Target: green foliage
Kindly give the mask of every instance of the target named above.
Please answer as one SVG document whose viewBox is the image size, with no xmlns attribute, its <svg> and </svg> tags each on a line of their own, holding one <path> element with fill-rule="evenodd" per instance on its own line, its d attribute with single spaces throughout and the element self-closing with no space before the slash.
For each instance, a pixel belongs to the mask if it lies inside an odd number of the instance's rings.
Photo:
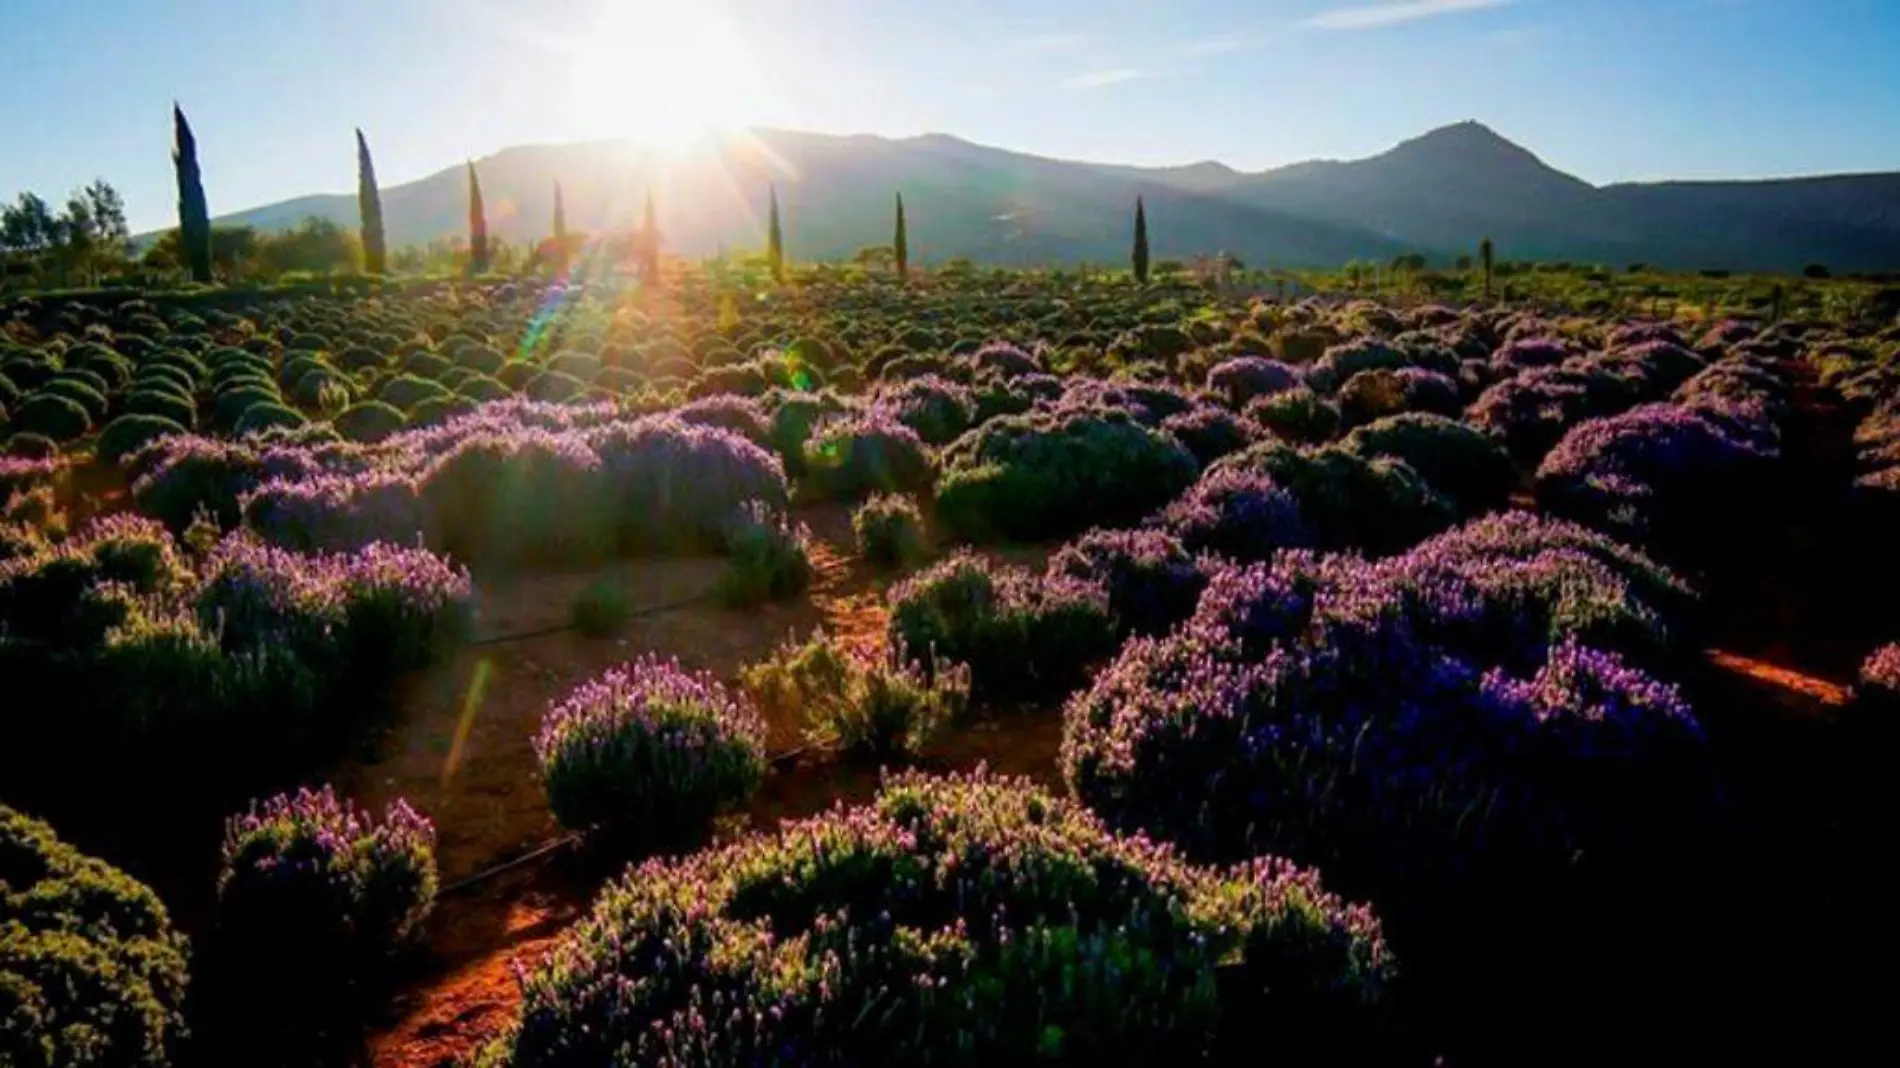
<svg viewBox="0 0 1900 1068">
<path fill-rule="evenodd" d="M 1150 253 L 1145 208 L 1142 198 L 1138 196 L 1135 216 L 1132 261 L 1134 277 L 1138 284 L 1147 285 L 1150 275 Z"/>
<path fill-rule="evenodd" d="M 608 579 L 600 579 L 590 583 L 574 598 L 570 610 L 570 621 L 576 630 L 587 637 L 604 638 L 619 634 L 632 617 L 634 605 L 623 585 Z"/>
<path fill-rule="evenodd" d="M 915 758 L 940 728 L 959 719 L 968 707 L 969 671 L 950 663 L 912 664 L 895 651 L 880 658 L 843 647 L 821 631 L 805 644 L 787 643 L 769 660 L 742 670 L 742 685 L 755 704 L 771 721 L 801 723 L 811 742 L 877 761 Z"/>
<path fill-rule="evenodd" d="M 403 429 L 407 418 L 400 409 L 382 401 L 366 401 L 344 409 L 332 420 L 332 425 L 345 440 L 368 444 L 373 444 Z"/>
<path fill-rule="evenodd" d="M 102 429 L 96 442 L 96 455 L 104 463 L 116 465 L 124 458 L 150 442 L 168 434 L 182 434 L 188 431 L 184 425 L 160 415 L 128 414 L 117 418 Z"/>
<path fill-rule="evenodd" d="M 726 526 L 725 543 L 730 563 L 718 582 L 717 595 L 728 607 L 746 607 L 769 601 L 790 599 L 806 591 L 814 575 L 807 548 L 810 532 L 758 502 L 752 502 Z"/>
<path fill-rule="evenodd" d="M 852 514 L 852 525 L 859 553 L 868 562 L 881 569 L 896 570 L 912 566 L 922 560 L 926 553 L 922 516 L 914 503 L 901 495 L 881 494 L 865 502 Z"/>
<path fill-rule="evenodd" d="M 0 1063 L 12 1068 L 168 1068 L 181 1050 L 186 1031 L 183 1011 L 187 981 L 186 940 L 173 930 L 164 907 L 152 891 L 115 868 L 60 841 L 49 826 L 0 805 L 0 1008 Z"/>
<path fill-rule="evenodd" d="M 39 435 L 58 443 L 72 442 L 91 430 L 91 419 L 83 406 L 70 398 L 52 393 L 35 393 L 27 398 L 13 413 L 11 424 L 15 437 L 24 434 Z"/>
<path fill-rule="evenodd" d="M 359 186 L 358 195 L 364 272 L 377 276 L 387 272 L 386 244 L 380 196 L 370 152 L 360 127 L 356 132 L 358 155 Z"/>
<path fill-rule="evenodd" d="M 212 227 L 196 154 L 195 137 L 181 109 L 174 104 L 174 140 L 173 157 L 176 173 L 179 216 L 179 241 L 185 266 L 194 282 L 203 283 L 212 282 Z"/>
</svg>

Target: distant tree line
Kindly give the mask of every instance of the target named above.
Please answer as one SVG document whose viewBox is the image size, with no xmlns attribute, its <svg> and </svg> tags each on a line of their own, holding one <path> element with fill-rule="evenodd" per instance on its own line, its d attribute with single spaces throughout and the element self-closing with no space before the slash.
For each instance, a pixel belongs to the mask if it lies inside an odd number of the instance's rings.
<svg viewBox="0 0 1900 1068">
<path fill-rule="evenodd" d="M 212 224 L 193 131 L 181 107 L 173 103 L 173 153 L 179 226 L 164 233 L 135 261 L 120 194 L 102 178 L 71 194 L 60 213 L 33 192 L 22 193 L 14 203 L 0 206 L 0 286 L 18 276 L 40 285 L 96 285 L 105 276 L 125 277 L 134 273 L 185 274 L 195 281 L 269 281 L 302 274 L 317 276 L 354 272 L 373 274 L 567 272 L 583 255 L 626 267 L 649 282 L 660 277 L 663 243 L 652 193 L 647 193 L 639 226 L 630 232 L 593 236 L 568 229 L 562 186 L 554 182 L 550 237 L 521 248 L 490 234 L 476 163 L 467 162 L 467 232 L 463 240 L 440 239 L 391 251 L 370 146 L 362 129 L 355 130 L 359 226 L 355 232 L 315 216 L 281 232 Z M 1572 264 L 1528 265 L 1498 261 L 1494 242 L 1486 236 L 1477 243 L 1478 257 L 1458 256 L 1451 271 L 1429 269 L 1423 254 L 1403 254 L 1386 263 L 1351 262 L 1337 273 L 1343 289 L 1437 298 L 1474 297 L 1490 302 L 1498 293 L 1497 281 L 1524 269 L 1570 271 Z M 911 262 L 905 202 L 898 192 L 890 245 L 862 247 L 852 259 L 865 270 L 888 270 L 901 281 L 909 279 Z M 1190 271 L 1175 259 L 1152 263 L 1145 198 L 1136 196 L 1129 266 L 1137 284 L 1148 285 L 1156 274 L 1171 283 Z M 770 186 L 763 266 L 775 280 L 784 280 L 789 268 L 776 185 Z M 1197 256 L 1191 273 L 1203 281 L 1226 286 L 1245 267 L 1224 252 L 1215 257 Z M 1802 273 L 1811 281 L 1832 277 L 1826 265 L 1809 264 Z M 1609 268 L 1590 268 L 1585 273 L 1609 281 Z M 1727 271 L 1704 270 L 1705 279 L 1726 279 Z M 1646 274 L 1647 264 L 1631 264 L 1628 275 Z M 954 260 L 936 271 L 960 269 Z M 1512 298 L 1508 282 L 1501 295 Z"/>
</svg>

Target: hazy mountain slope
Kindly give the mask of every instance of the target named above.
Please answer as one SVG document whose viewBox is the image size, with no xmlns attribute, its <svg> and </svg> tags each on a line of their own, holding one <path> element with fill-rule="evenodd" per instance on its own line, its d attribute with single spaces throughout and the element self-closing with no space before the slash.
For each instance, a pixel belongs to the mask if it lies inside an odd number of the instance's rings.
<svg viewBox="0 0 1900 1068">
<path fill-rule="evenodd" d="M 492 232 L 517 242 L 544 237 L 550 224 L 553 181 L 563 184 L 570 228 L 597 231 L 632 227 L 651 188 L 669 249 L 688 255 L 762 246 L 768 184 L 778 186 L 792 256 L 833 259 L 889 240 L 893 192 L 905 192 L 913 257 L 925 262 L 961 257 L 996 263 L 1126 262 L 1135 196 L 1146 198 L 1156 259 L 1227 250 L 1254 265 L 1326 265 L 1416 251 L 1443 258 L 1472 253 L 1481 237 L 1492 236 L 1502 257 L 1695 267 L 1792 269 L 1817 260 L 1840 270 L 1900 267 L 1900 173 L 1754 182 L 1684 182 L 1597 187 L 1550 167 L 1532 153 L 1476 122 L 1431 131 L 1366 160 L 1309 162 L 1249 175 L 1210 161 L 1166 169 L 1083 163 L 1001 150 L 938 134 L 898 139 L 771 130 L 668 160 L 610 143 L 519 146 L 478 161 Z M 459 166 L 383 190 L 386 222 L 394 245 L 460 235 L 466 228 L 466 178 Z M 279 229 L 312 214 L 355 226 L 354 193 L 307 197 L 221 217 L 219 221 Z"/>
</svg>

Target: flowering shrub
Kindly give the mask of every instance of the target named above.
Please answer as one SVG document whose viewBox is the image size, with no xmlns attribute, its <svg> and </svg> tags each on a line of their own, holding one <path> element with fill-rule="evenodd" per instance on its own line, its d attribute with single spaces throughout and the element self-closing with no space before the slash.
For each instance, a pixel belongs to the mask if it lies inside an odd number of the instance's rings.
<svg viewBox="0 0 1900 1068">
<path fill-rule="evenodd" d="M 130 457 L 127 467 L 135 479 L 131 493 L 139 510 L 164 522 L 174 533 L 182 532 L 201 510 L 209 511 L 222 527 L 235 527 L 240 517 L 240 497 L 261 483 L 266 475 L 263 461 L 256 451 L 244 445 L 197 437 L 163 436 Z"/>
<path fill-rule="evenodd" d="M 1527 972 L 1562 981 L 1572 958 L 1542 956 L 1542 938 L 1569 946 L 1579 923 L 1609 945 L 1627 946 L 1652 900 L 1638 888 L 1704 839 L 1718 799 L 1701 733 L 1677 692 L 1611 655 L 1560 641 L 1527 674 L 1469 659 L 1460 644 L 1458 605 L 1438 602 L 1457 592 L 1408 582 L 1398 565 L 1281 552 L 1273 564 L 1217 573 L 1189 624 L 1162 640 L 1135 638 L 1066 709 L 1062 767 L 1074 794 L 1118 828 L 1155 834 L 1209 860 L 1270 853 L 1324 868 L 1334 882 L 1380 907 L 1426 988 L 1456 999 L 1484 995 L 1536 1012 L 1536 1003 L 1514 997 Z M 1548 910 L 1562 919 L 1529 929 L 1517 921 Z M 1523 894 L 1538 902 L 1535 913 L 1522 910 Z"/>
<path fill-rule="evenodd" d="M 330 787 L 272 797 L 227 822 L 217 889 L 217 925 L 222 945 L 253 968 L 348 973 L 365 968 L 414 939 L 433 908 L 437 881 L 434 826 L 400 800 L 391 805 L 380 820 L 340 799 Z"/>
<path fill-rule="evenodd" d="M 1372 337 L 1362 337 L 1328 347 L 1317 361 L 1305 369 L 1306 384 L 1316 392 L 1330 394 L 1355 375 L 1364 371 L 1381 369 L 1394 370 L 1409 365 L 1408 355 L 1396 346 Z"/>
<path fill-rule="evenodd" d="M 1777 450 L 1753 435 L 1745 436 L 1704 413 L 1679 405 L 1655 404 L 1579 425 L 1547 456 L 1537 472 L 1535 490 L 1539 505 L 1545 510 L 1638 543 L 1680 550 L 1727 530 L 1734 522 L 1745 521 L 1762 479 L 1772 473 Z"/>
<path fill-rule="evenodd" d="M 102 1068 L 167 1068 L 182 1051 L 186 1031 L 187 947 L 156 894 L 121 871 L 62 842 L 48 825 L 0 804 L 0 1007 L 0 1063 L 19 1068 L 61 1068 L 77 1064 Z"/>
<path fill-rule="evenodd" d="M 956 536 L 973 541 L 1043 539 L 1070 535 L 1093 525 L 1113 526 L 1134 521 L 1176 496 L 1195 479 L 1199 467 L 1191 454 L 1169 435 L 1144 427 L 1125 414 L 1079 409 L 1062 409 L 1044 414 L 993 419 L 945 450 L 935 513 Z"/>
<path fill-rule="evenodd" d="M 1162 634 L 1190 616 L 1207 581 L 1203 567 L 1175 536 L 1160 529 L 1137 530 L 1093 530 L 1064 546 L 1048 561 L 1047 576 L 1062 576 L 1104 588 L 1119 634 Z"/>
<path fill-rule="evenodd" d="M 1349 429 L 1386 417 L 1408 412 L 1422 412 L 1454 417 L 1460 414 L 1463 407 L 1457 382 L 1450 376 L 1416 367 L 1405 367 L 1394 370 L 1381 369 L 1361 372 L 1346 381 L 1339 391 L 1337 400 L 1343 426 Z"/>
<path fill-rule="evenodd" d="M 1300 370 L 1288 364 L 1256 356 L 1240 356 L 1218 364 L 1208 371 L 1207 389 L 1222 398 L 1231 408 L 1240 409 L 1256 397 L 1270 396 L 1298 388 L 1304 383 Z"/>
<path fill-rule="evenodd" d="M 1353 430 L 1342 442 L 1343 449 L 1366 459 L 1384 457 L 1406 463 L 1433 489 L 1448 499 L 1463 517 L 1503 508 L 1519 481 L 1510 455 L 1497 441 L 1463 423 L 1436 414 L 1410 413 L 1377 420 Z"/>
<path fill-rule="evenodd" d="M 1219 466 L 1206 473 L 1184 494 L 1150 519 L 1149 524 L 1174 535 L 1189 553 L 1209 553 L 1241 562 L 1265 561 L 1281 548 L 1311 545 L 1313 536 L 1301 517 L 1297 499 L 1263 473 Z"/>
<path fill-rule="evenodd" d="M 728 568 L 719 581 L 718 595 L 728 606 L 740 607 L 797 596 L 808 588 L 814 573 L 808 555 L 809 531 L 801 524 L 796 524 L 785 515 L 756 501 L 742 505 L 729 524 L 726 533 L 726 550 L 729 556 Z"/>
<path fill-rule="evenodd" d="M 1494 375 L 1500 378 L 1508 377 L 1533 368 L 1558 366 L 1572 356 L 1572 349 L 1561 339 L 1545 337 L 1516 338 L 1502 346 L 1493 353 L 1490 362 Z"/>
<path fill-rule="evenodd" d="M 186 433 L 186 427 L 170 419 L 155 415 L 127 414 L 114 419 L 102 429 L 97 439 L 95 450 L 98 459 L 103 463 L 117 465 L 123 458 L 159 438 L 167 435 Z"/>
<path fill-rule="evenodd" d="M 953 441 L 972 425 L 976 415 L 976 401 L 969 388 L 936 375 L 926 375 L 908 379 L 880 390 L 875 399 L 876 407 L 911 429 L 928 445 L 941 446 Z"/>
<path fill-rule="evenodd" d="M 1226 869 L 1197 868 L 1146 842 L 1113 836 L 1079 807 L 1012 779 L 901 776 L 888 781 L 872 806 L 836 812 L 673 863 L 650 863 L 607 889 L 594 908 L 525 979 L 519 1019 L 481 1062 L 489 1068 L 553 1068 L 610 1063 L 1145 1063 L 1244 1050 L 1270 1033 L 1280 1049 L 1329 1050 L 1379 1032 L 1378 1009 L 1393 969 L 1375 918 L 1324 891 L 1314 874 L 1270 859 Z"/>
<path fill-rule="evenodd" d="M 1249 401 L 1243 413 L 1244 417 L 1275 437 L 1291 442 L 1313 444 L 1329 441 L 1339 432 L 1340 412 L 1334 403 L 1309 389 L 1301 388 Z"/>
<path fill-rule="evenodd" d="M 857 499 L 881 492 L 914 492 L 928 489 L 936 473 L 921 437 L 912 429 L 881 413 L 836 419 L 821 425 L 804 445 L 805 477 L 800 487 L 820 499 Z"/>
<path fill-rule="evenodd" d="M 1243 449 L 1252 442 L 1248 428 L 1238 417 L 1223 409 L 1210 405 L 1202 405 L 1182 413 L 1170 416 L 1162 421 L 1160 429 L 1180 441 L 1204 468 L 1225 456 Z"/>
<path fill-rule="evenodd" d="M 1450 526 L 1454 518 L 1452 507 L 1405 462 L 1381 457 L 1366 458 L 1340 446 L 1300 449 L 1271 440 L 1220 461 L 1212 470 L 1246 471 L 1266 475 L 1292 495 L 1316 545 L 1331 548 L 1354 548 L 1377 554 L 1394 553 Z"/>
<path fill-rule="evenodd" d="M 1560 366 L 1535 368 L 1489 387 L 1466 411 L 1467 422 L 1501 441 L 1520 466 L 1533 467 L 1579 422 L 1616 413 L 1632 405 L 1636 399 L 1626 380 L 1600 370 Z"/>
<path fill-rule="evenodd" d="M 1105 589 L 1059 575 L 1039 580 L 1021 567 L 995 567 L 967 551 L 946 559 L 890 590 L 889 640 L 893 647 L 924 651 L 969 666 L 975 698 L 986 700 L 1030 699 L 1063 692 L 1079 683 L 1088 667 L 1114 651 L 1114 623 Z"/>
<path fill-rule="evenodd" d="M 562 826 L 596 831 L 642 848 L 691 845 L 721 809 L 744 801 L 758 788 L 764 772 L 764 726 L 759 717 L 710 676 L 686 673 L 676 662 L 643 657 L 584 684 L 547 709 L 534 742 L 551 809 Z"/>
<path fill-rule="evenodd" d="M 1878 718 L 1882 722 L 1876 725 L 1883 733 L 1890 736 L 1894 719 L 1900 712 L 1900 643 L 1890 643 L 1875 650 L 1860 666 L 1854 691 L 1854 701 L 1857 708 L 1867 718 Z"/>
<path fill-rule="evenodd" d="M 908 498 L 887 494 L 873 497 L 852 513 L 852 524 L 858 550 L 864 558 L 875 566 L 889 570 L 904 568 L 919 562 L 926 554 L 922 517 L 914 504 Z"/>
<path fill-rule="evenodd" d="M 969 669 L 945 662 L 922 663 L 910 660 L 896 648 L 878 656 L 856 648 L 844 648 L 821 632 L 804 644 L 788 643 L 766 662 L 746 668 L 742 674 L 744 688 L 759 708 L 772 718 L 802 723 L 807 737 L 816 744 L 836 747 L 875 760 L 914 758 L 941 727 L 964 715 L 969 696 Z"/>
</svg>

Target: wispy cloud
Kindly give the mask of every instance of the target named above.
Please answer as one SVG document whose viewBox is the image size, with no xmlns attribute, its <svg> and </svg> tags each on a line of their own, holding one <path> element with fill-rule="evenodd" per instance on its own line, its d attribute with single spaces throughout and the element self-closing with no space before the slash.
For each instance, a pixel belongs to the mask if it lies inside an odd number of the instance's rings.
<svg viewBox="0 0 1900 1068">
<path fill-rule="evenodd" d="M 1136 68 L 1122 67 L 1088 72 L 1067 78 L 1060 83 L 1062 88 L 1070 90 L 1086 90 L 1106 87 L 1138 79 L 1147 76 L 1147 72 Z"/>
<path fill-rule="evenodd" d="M 1503 7 L 1516 0 L 1390 0 L 1380 3 L 1331 9 L 1314 14 L 1303 21 L 1302 25 L 1329 30 L 1350 30 L 1379 28 L 1452 14 Z"/>
<path fill-rule="evenodd" d="M 1246 37 L 1235 35 L 1218 35 L 1189 42 L 1175 49 L 1177 55 L 1190 58 L 1199 57 L 1208 57 L 1246 50 L 1254 45 L 1254 41 Z"/>
</svg>

